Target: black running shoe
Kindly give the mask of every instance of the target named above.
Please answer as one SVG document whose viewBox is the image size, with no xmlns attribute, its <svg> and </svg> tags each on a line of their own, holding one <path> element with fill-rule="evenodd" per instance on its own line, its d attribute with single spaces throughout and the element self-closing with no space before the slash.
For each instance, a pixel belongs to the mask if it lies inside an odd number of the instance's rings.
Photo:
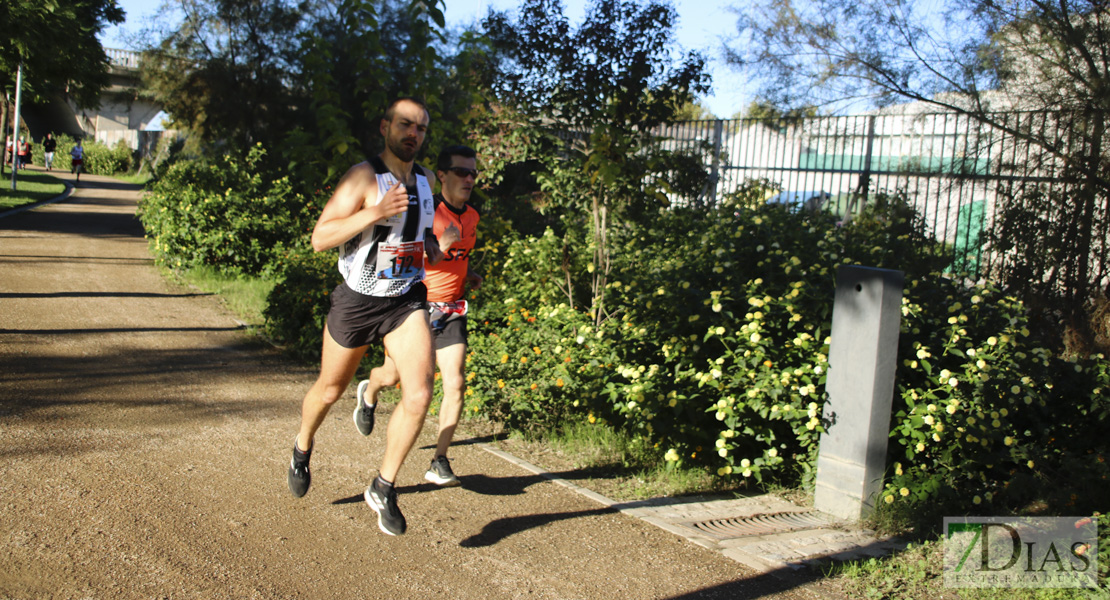
<svg viewBox="0 0 1110 600">
<path fill-rule="evenodd" d="M 373 510 L 378 513 L 378 522 L 380 530 L 389 535 L 397 536 L 405 533 L 407 526 L 406 520 L 397 506 L 397 495 L 393 486 L 386 483 L 378 476 L 364 493 L 365 500 Z"/>
<path fill-rule="evenodd" d="M 288 485 L 291 492 L 297 498 L 303 497 L 307 492 L 311 483 L 311 476 L 309 468 L 309 463 L 312 451 L 311 447 L 307 452 L 302 452 L 297 446 L 295 437 L 293 454 L 288 472 Z"/>
<path fill-rule="evenodd" d="M 427 481 L 443 487 L 450 487 L 459 486 L 461 482 L 454 473 L 449 463 L 449 459 L 445 456 L 438 456 L 432 460 L 429 468 L 424 476 Z"/>
<path fill-rule="evenodd" d="M 359 432 L 364 436 L 369 436 L 372 432 L 375 424 L 374 413 L 376 405 L 367 405 L 364 398 L 366 390 L 369 384 L 369 380 L 363 380 L 358 385 L 356 393 L 356 399 L 357 403 L 353 413 L 353 420 Z"/>
</svg>

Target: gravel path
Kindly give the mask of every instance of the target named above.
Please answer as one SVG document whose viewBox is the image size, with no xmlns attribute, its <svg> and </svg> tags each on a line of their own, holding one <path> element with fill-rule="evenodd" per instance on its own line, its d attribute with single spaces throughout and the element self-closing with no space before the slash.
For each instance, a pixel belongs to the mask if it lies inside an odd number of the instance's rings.
<svg viewBox="0 0 1110 600">
<path fill-rule="evenodd" d="M 399 478 L 400 504 L 409 521 L 409 534 L 394 539 L 379 533 L 374 514 L 361 499 L 384 450 L 384 426 L 363 439 L 350 421 L 350 403 L 339 405 L 320 431 L 313 463 L 314 485 L 306 497 L 295 500 L 286 489 L 285 474 L 302 398 L 316 374 L 249 337 L 214 297 L 168 283 L 153 266 L 135 211 L 138 187 L 86 174 L 70 199 L 0 219 L 0 590 L 0 598 L 271 598 L 634 599 L 813 599 L 805 585 L 754 572 L 713 552 L 643 522 L 611 510 L 499 458 L 463 438 L 452 454 L 464 487 L 439 490 L 421 480 L 435 432 L 432 418 Z M 378 423 L 384 423 L 389 408 L 382 406 Z"/>
</svg>

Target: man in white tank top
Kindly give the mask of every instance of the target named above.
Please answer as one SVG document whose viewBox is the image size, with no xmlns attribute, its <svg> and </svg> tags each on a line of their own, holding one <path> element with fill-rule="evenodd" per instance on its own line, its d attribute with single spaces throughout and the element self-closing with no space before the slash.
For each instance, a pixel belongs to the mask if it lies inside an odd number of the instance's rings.
<svg viewBox="0 0 1110 600">
<path fill-rule="evenodd" d="M 413 163 L 424 140 L 430 118 L 423 101 L 403 97 L 390 104 L 379 127 L 387 146 L 379 156 L 350 168 L 325 206 L 310 239 L 316 252 L 340 247 L 339 268 L 345 279 L 331 295 L 331 305 L 324 333 L 320 375 L 303 400 L 301 422 L 288 472 L 289 489 L 297 498 L 307 493 L 311 480 L 309 465 L 314 437 L 330 408 L 344 393 L 370 343 L 380 339 L 399 369 L 402 395 L 387 427 L 387 444 L 379 475 L 363 494 L 368 504 L 378 513 L 380 530 L 393 536 L 406 532 L 406 521 L 397 506 L 393 483 L 420 431 L 433 394 L 434 351 L 427 319 L 424 264 L 436 264 L 443 256 L 431 231 L 435 212 L 431 194 L 436 177 Z"/>
</svg>

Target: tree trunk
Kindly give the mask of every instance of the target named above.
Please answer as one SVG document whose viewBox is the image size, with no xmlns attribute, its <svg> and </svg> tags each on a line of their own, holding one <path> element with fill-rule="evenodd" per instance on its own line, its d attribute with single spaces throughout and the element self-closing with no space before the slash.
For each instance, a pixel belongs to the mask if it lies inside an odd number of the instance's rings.
<svg viewBox="0 0 1110 600">
<path fill-rule="evenodd" d="M 594 268 L 592 287 L 591 311 L 594 316 L 595 325 L 599 325 L 605 320 L 605 294 L 610 265 L 607 237 L 607 209 L 602 196 L 603 192 L 599 191 L 593 196 L 591 206 L 594 249 L 593 258 Z"/>
</svg>

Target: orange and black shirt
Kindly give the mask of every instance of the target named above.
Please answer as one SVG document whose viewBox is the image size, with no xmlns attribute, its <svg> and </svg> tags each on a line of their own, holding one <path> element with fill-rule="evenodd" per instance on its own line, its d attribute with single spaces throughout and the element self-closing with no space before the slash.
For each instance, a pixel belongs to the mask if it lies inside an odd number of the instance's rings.
<svg viewBox="0 0 1110 600">
<path fill-rule="evenodd" d="M 441 238 L 448 227 L 453 224 L 460 231 L 460 238 L 447 251 L 443 260 L 435 265 L 427 265 L 424 283 L 428 288 L 428 302 L 454 302 L 462 298 L 470 257 L 476 242 L 476 228 L 480 217 L 478 211 L 468 203 L 461 209 L 457 209 L 445 200 L 441 194 L 436 194 L 434 198 L 435 202 L 435 212 L 433 230 L 436 237 Z"/>
</svg>

